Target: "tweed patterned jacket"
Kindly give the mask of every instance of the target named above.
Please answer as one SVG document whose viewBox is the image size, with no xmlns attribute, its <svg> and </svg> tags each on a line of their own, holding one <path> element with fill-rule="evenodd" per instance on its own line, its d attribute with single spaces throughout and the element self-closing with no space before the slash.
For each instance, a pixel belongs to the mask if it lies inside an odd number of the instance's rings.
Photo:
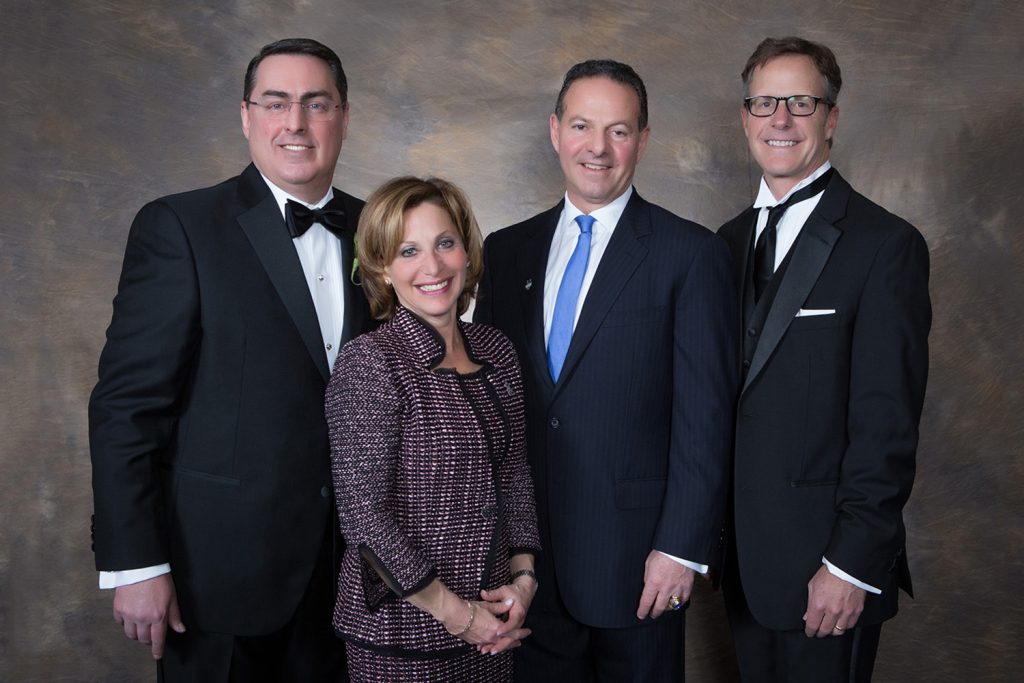
<svg viewBox="0 0 1024 683">
<path fill-rule="evenodd" d="M 340 353 L 326 393 L 326 416 L 330 430 L 333 477 L 341 529 L 347 544 L 340 571 L 333 625 L 341 638 L 389 655 L 440 658 L 460 655 L 470 648 L 429 615 L 402 599 L 438 578 L 453 592 L 466 599 L 479 599 L 480 588 L 490 589 L 509 582 L 511 554 L 540 551 L 532 483 L 525 454 L 523 390 L 517 358 L 509 340 L 487 325 L 459 323 L 469 357 L 483 368 L 470 375 L 436 367 L 445 356 L 444 343 L 433 328 L 400 306 L 387 324 L 348 343 Z"/>
</svg>

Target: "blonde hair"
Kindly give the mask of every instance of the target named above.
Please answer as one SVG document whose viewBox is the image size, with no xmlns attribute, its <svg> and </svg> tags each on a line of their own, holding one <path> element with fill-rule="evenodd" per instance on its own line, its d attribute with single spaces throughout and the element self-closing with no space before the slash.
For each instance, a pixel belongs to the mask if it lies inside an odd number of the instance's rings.
<svg viewBox="0 0 1024 683">
<path fill-rule="evenodd" d="M 404 239 L 404 217 L 406 212 L 425 202 L 433 203 L 446 211 L 454 224 L 468 257 L 468 265 L 465 282 L 457 303 L 457 314 L 462 315 L 468 308 L 482 274 L 482 236 L 466 194 L 453 184 L 440 178 L 421 179 L 413 176 L 404 176 L 389 180 L 371 194 L 360 215 L 356 237 L 356 253 L 362 278 L 362 285 L 369 302 L 372 315 L 379 320 L 388 320 L 394 315 L 397 300 L 394 290 L 385 283 L 385 269 L 395 258 Z"/>
</svg>

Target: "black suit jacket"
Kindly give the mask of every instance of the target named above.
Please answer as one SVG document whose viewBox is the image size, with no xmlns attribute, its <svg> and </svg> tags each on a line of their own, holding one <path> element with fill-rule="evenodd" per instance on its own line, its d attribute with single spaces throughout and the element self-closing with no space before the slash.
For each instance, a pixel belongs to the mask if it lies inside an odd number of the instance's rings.
<svg viewBox="0 0 1024 683">
<path fill-rule="evenodd" d="M 928 291 L 928 250 L 922 236 L 911 225 L 857 194 L 837 172 L 810 217 L 759 308 L 752 305 L 749 265 L 756 213 L 749 208 L 718 231 L 730 244 L 745 322 L 737 331 L 743 338 L 744 379 L 738 404 L 735 451 L 733 524 L 741 580 L 752 614 L 762 625 L 776 630 L 801 629 L 807 602 L 807 583 L 826 558 L 844 572 L 883 591 L 880 597 L 869 593 L 859 624 L 879 623 L 897 612 L 897 586 L 911 592 L 902 510 L 910 494 L 928 364 L 927 342 L 931 313 Z M 835 310 L 833 314 L 796 317 L 800 309 Z"/>
<path fill-rule="evenodd" d="M 329 370 L 316 312 L 298 258 L 273 195 L 252 164 L 241 175 L 209 188 L 163 198 L 144 206 L 133 223 L 89 413 L 95 507 L 94 547 L 99 570 L 124 570 L 169 562 L 185 624 L 205 630 L 246 635 L 268 633 L 286 624 L 306 588 L 332 513 L 328 439 L 323 404 Z M 369 311 L 362 291 L 347 281 L 343 342 L 368 328 Z M 336 190 L 354 231 L 363 202 Z M 353 247 L 343 241 L 348 260 Z"/>
<path fill-rule="evenodd" d="M 485 244 L 485 266 L 475 318 L 500 328 L 513 342 L 522 361 L 527 404 L 527 451 L 535 482 L 543 555 L 538 559 L 541 599 L 554 579 L 573 618 L 596 627 L 614 628 L 638 625 L 636 613 L 643 584 L 645 560 L 652 548 L 702 564 L 710 562 L 723 509 L 737 372 L 734 334 L 735 304 L 726 246 L 712 232 L 650 204 L 634 192 L 615 230 L 590 287 L 558 383 L 553 385 L 547 369 L 543 323 L 543 289 L 560 284 L 544 282 L 549 247 L 563 205 L 489 236 Z"/>
</svg>

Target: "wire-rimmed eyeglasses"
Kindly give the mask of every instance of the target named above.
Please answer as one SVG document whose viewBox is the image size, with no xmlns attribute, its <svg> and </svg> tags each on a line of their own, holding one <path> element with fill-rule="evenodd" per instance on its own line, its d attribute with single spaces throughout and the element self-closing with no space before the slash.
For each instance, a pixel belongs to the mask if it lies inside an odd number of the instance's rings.
<svg viewBox="0 0 1024 683">
<path fill-rule="evenodd" d="M 256 106 L 264 110 L 269 117 L 276 118 L 283 118 L 289 113 L 293 105 L 298 105 L 310 119 L 319 120 L 329 120 L 333 118 L 336 112 L 341 106 L 328 99 L 317 98 L 306 101 L 292 101 L 281 99 L 270 99 L 263 102 L 258 102 L 251 100 L 245 100 L 247 104 Z"/>
</svg>

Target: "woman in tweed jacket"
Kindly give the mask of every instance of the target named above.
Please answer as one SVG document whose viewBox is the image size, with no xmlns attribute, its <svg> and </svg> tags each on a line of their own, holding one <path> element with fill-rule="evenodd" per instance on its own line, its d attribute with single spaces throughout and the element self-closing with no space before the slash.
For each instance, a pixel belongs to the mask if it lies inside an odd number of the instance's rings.
<svg viewBox="0 0 1024 683">
<path fill-rule="evenodd" d="M 511 649 L 530 633 L 521 626 L 537 586 L 532 563 L 539 546 L 532 486 L 525 457 L 523 392 L 517 360 L 510 342 L 494 328 L 460 322 L 481 274 L 481 236 L 464 194 L 448 182 L 405 177 L 388 182 L 370 197 L 360 217 L 356 247 L 364 287 L 375 316 L 388 322 L 346 345 L 338 357 L 326 395 L 326 413 L 331 435 L 332 467 L 340 523 L 347 545 L 341 567 L 334 616 L 335 630 L 347 643 L 351 680 L 511 681 Z"/>
</svg>

